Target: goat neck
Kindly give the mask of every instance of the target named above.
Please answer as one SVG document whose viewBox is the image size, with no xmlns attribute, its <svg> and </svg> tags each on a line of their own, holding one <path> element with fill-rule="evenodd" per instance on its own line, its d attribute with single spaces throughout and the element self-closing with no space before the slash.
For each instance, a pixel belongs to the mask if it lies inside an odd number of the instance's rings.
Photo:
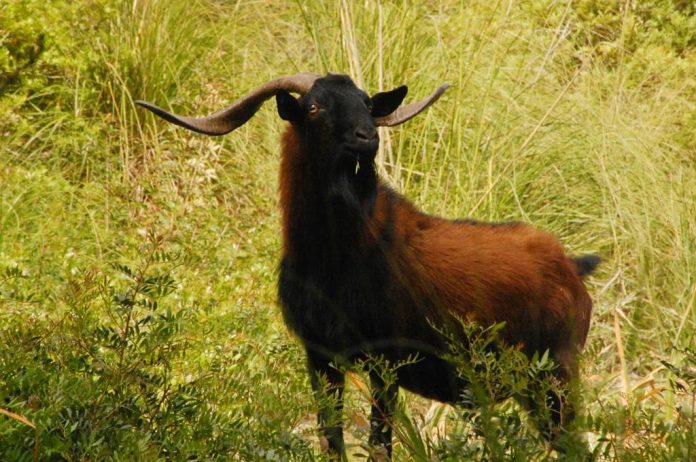
<svg viewBox="0 0 696 462">
<path fill-rule="evenodd" d="M 378 181 L 373 159 L 362 160 L 359 165 L 340 162 L 333 163 L 315 161 L 333 157 L 321 143 L 311 143 L 297 127 L 289 126 L 284 134 L 279 183 L 282 220 L 284 256 L 305 261 L 308 265 L 320 271 L 341 266 L 355 259 L 374 244 L 374 206 L 378 188 Z"/>
</svg>

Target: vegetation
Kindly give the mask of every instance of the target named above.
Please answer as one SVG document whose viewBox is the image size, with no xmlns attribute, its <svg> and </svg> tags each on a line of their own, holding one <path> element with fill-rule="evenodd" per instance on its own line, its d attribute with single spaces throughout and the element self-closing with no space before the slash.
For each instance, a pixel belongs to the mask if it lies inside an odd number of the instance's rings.
<svg viewBox="0 0 696 462">
<path fill-rule="evenodd" d="M 424 115 L 382 135 L 381 170 L 391 183 L 431 214 L 489 220 L 522 220 L 557 234 L 572 253 L 599 253 L 605 261 L 589 282 L 596 306 L 577 393 L 583 405 L 567 458 L 583 455 L 577 441 L 585 439 L 597 460 L 694 460 L 696 447 L 696 6 L 686 1 L 602 2 L 377 1 L 373 2 L 168 0 L 0 0 L 0 460 L 321 460 L 311 393 L 299 344 L 284 328 L 276 304 L 276 267 L 280 244 L 276 186 L 278 139 L 283 126 L 271 103 L 249 124 L 226 138 L 204 138 L 163 123 L 133 106 L 134 98 L 146 99 L 181 113 L 208 114 L 264 80 L 302 70 L 346 72 L 370 92 L 406 83 L 412 99 L 427 94 L 443 81 L 453 84 L 441 101 Z M 553 460 L 524 413 L 510 400 L 494 406 L 493 398 L 510 394 L 551 367 L 545 358 L 524 359 L 511 350 L 494 366 L 482 347 L 468 353 L 455 343 L 452 352 L 464 375 L 478 380 L 470 397 L 479 407 L 454 409 L 403 393 L 396 429 L 396 460 Z M 362 373 L 350 374 L 346 416 L 351 458 L 364 457 L 369 407 Z"/>
</svg>

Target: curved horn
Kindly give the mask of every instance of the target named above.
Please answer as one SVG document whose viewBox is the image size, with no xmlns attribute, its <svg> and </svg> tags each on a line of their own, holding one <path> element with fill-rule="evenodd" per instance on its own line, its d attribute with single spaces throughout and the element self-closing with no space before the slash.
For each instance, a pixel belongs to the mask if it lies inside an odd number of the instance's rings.
<svg viewBox="0 0 696 462">
<path fill-rule="evenodd" d="M 176 115 L 150 103 L 138 99 L 136 103 L 172 123 L 202 134 L 217 136 L 227 134 L 247 122 L 258 110 L 265 101 L 276 94 L 280 90 L 304 94 L 310 89 L 319 76 L 311 73 L 302 73 L 292 76 L 282 77 L 268 82 L 258 87 L 226 108 L 207 117 L 197 118 Z"/>
<path fill-rule="evenodd" d="M 415 116 L 427 108 L 440 98 L 440 97 L 449 86 L 449 84 L 443 84 L 431 95 L 423 100 L 400 107 L 389 115 L 381 117 L 375 119 L 376 125 L 389 127 L 398 125 L 407 121 Z"/>
</svg>

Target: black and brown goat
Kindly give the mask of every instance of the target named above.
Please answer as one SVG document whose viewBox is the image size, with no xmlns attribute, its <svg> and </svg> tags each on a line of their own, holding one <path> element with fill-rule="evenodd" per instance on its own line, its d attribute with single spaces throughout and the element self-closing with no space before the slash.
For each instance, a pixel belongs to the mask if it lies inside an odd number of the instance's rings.
<svg viewBox="0 0 696 462">
<path fill-rule="evenodd" d="M 344 377 L 338 366 L 372 355 L 382 357 L 394 364 L 414 356 L 418 360 L 397 370 L 397 384 L 386 388 L 378 375 L 371 376 L 374 397 L 370 443 L 391 449 L 390 415 L 398 386 L 439 401 L 456 403 L 466 385 L 444 357 L 448 345 L 436 328 L 460 317 L 486 326 L 504 322 L 503 340 L 529 354 L 547 351 L 558 364 L 557 377 L 566 383 L 577 375 L 576 357 L 585 342 L 590 322 L 591 300 L 580 278 L 594 269 L 600 259 L 594 256 L 568 258 L 555 237 L 523 224 L 489 224 L 441 219 L 422 213 L 403 197 L 379 181 L 374 163 L 379 141 L 376 126 L 393 126 L 406 121 L 432 104 L 445 91 L 445 84 L 427 99 L 399 108 L 408 90 L 405 86 L 369 97 L 346 76 L 301 74 L 268 82 L 224 110 L 205 118 L 180 117 L 144 102 L 139 103 L 169 121 L 199 133 L 222 136 L 248 121 L 265 101 L 275 95 L 279 116 L 290 123 L 282 140 L 280 179 L 280 206 L 282 210 L 283 256 L 280 266 L 279 296 L 285 321 L 306 347 L 311 383 L 316 391 L 324 378 L 336 398 L 335 409 L 320 407 L 319 423 L 333 453 L 343 453 L 342 426 L 325 424 L 331 412 L 340 411 Z M 566 417 L 559 402 L 552 423 L 557 431 Z"/>
</svg>

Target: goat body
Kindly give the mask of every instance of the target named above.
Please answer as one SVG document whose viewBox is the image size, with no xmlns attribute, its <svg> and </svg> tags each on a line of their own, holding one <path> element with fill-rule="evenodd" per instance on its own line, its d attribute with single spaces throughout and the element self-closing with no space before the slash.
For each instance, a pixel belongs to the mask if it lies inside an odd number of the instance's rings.
<svg viewBox="0 0 696 462">
<path fill-rule="evenodd" d="M 341 195 L 331 195 L 336 186 L 321 175 L 313 178 L 302 136 L 291 126 L 284 135 L 280 184 L 284 237 L 284 247 L 280 278 L 280 297 L 286 322 L 310 350 L 331 359 L 355 360 L 367 353 L 382 355 L 390 361 L 402 361 L 417 351 L 422 360 L 403 369 L 404 377 L 399 376 L 399 385 L 427 397 L 447 402 L 455 402 L 461 394 L 461 386 L 451 365 L 439 358 L 447 349 L 435 326 L 450 325 L 455 316 L 485 325 L 505 322 L 504 340 L 511 345 L 521 345 L 527 353 L 549 351 L 570 377 L 575 369 L 574 358 L 586 339 L 590 321 L 591 301 L 581 280 L 577 263 L 566 255 L 555 237 L 520 223 L 496 224 L 447 220 L 422 213 L 403 197 L 381 183 L 376 183 L 374 194 L 360 197 L 357 188 L 344 194 L 354 194 L 354 201 L 341 201 Z M 368 165 L 356 174 L 355 183 L 374 175 L 374 166 Z M 344 187 L 351 189 L 349 179 Z"/>
</svg>

